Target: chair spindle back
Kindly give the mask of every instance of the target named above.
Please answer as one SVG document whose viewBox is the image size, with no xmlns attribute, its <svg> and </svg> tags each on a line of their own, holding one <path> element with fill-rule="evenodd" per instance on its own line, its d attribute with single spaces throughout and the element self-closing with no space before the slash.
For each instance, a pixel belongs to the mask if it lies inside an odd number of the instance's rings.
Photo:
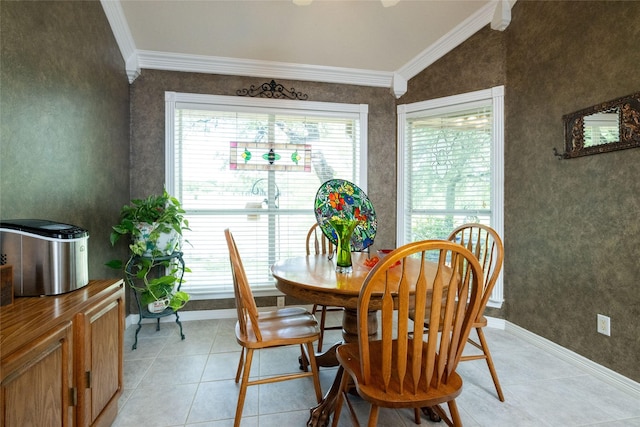
<svg viewBox="0 0 640 427">
<path fill-rule="evenodd" d="M 496 231 L 492 228 L 483 224 L 469 223 L 461 226 L 452 231 L 448 238 L 449 241 L 455 242 L 464 246 L 475 255 L 479 262 L 484 273 L 484 283 L 482 293 L 481 308 L 477 316 L 481 316 L 487 304 L 500 273 L 503 265 L 504 250 L 502 240 Z"/>
<path fill-rule="evenodd" d="M 324 234 L 317 223 L 312 226 L 307 234 L 306 245 L 307 255 L 317 254 L 315 255 L 326 254 L 331 255 L 334 250 L 334 246 L 328 238 Z"/>
<path fill-rule="evenodd" d="M 255 334 L 257 341 L 262 341 L 258 320 L 258 311 L 243 265 L 242 261 L 233 236 L 229 229 L 224 230 L 225 235 L 230 255 L 231 268 L 234 286 L 234 292 L 240 331 L 246 337 L 248 332 L 247 323 L 251 322 L 251 329 Z"/>
<path fill-rule="evenodd" d="M 426 391 L 447 381 L 451 373 L 455 370 L 481 302 L 482 270 L 475 256 L 463 246 L 451 242 L 439 240 L 429 240 L 409 244 L 397 249 L 382 259 L 367 276 L 360 293 L 358 305 L 358 323 L 361 369 L 364 383 L 377 383 L 386 393 L 390 385 L 399 384 L 400 390 L 392 390 L 396 393 Z M 367 315 L 373 297 L 381 299 L 381 324 L 382 355 L 370 354 L 369 339 L 367 333 Z M 422 322 L 413 322 L 409 317 L 413 310 L 416 319 L 424 319 L 425 313 L 430 313 L 430 324 L 441 324 L 441 328 L 424 329 Z M 372 371 L 382 373 L 380 378 L 371 376 Z M 435 276 L 432 271 L 427 274 L 427 268 L 436 269 Z M 381 364 L 371 370 L 372 363 Z"/>
</svg>

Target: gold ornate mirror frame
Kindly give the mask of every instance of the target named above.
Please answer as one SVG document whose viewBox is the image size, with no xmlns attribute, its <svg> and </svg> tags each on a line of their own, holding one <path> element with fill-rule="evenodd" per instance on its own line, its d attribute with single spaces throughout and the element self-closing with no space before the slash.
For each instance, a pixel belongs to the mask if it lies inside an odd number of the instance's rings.
<svg viewBox="0 0 640 427">
<path fill-rule="evenodd" d="M 559 153 L 554 147 L 554 154 L 561 159 L 566 159 L 626 149 L 640 146 L 640 91 L 631 95 L 606 102 L 563 116 L 565 139 L 565 148 L 564 153 Z"/>
</svg>

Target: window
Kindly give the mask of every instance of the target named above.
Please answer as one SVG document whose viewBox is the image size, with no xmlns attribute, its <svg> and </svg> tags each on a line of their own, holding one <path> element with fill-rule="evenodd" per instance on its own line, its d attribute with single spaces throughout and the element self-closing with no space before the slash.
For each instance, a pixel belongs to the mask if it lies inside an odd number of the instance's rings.
<svg viewBox="0 0 640 427">
<path fill-rule="evenodd" d="M 230 227 L 241 253 L 247 275 L 256 295 L 276 294 L 270 267 L 277 259 L 305 254 L 306 231 L 315 223 L 314 202 L 316 191 L 324 181 L 334 178 L 347 179 L 366 189 L 366 133 L 367 105 L 359 105 L 189 94 L 166 92 L 166 189 L 182 201 L 191 230 L 184 233 L 183 250 L 186 264 L 193 271 L 186 275 L 183 287 L 194 299 L 232 297 L 233 291 L 228 251 L 223 230 Z"/>
<path fill-rule="evenodd" d="M 433 238 L 446 238 L 453 229 L 465 223 L 476 222 L 490 225 L 503 237 L 503 98 L 504 88 L 500 86 L 491 89 L 411 104 L 398 106 L 399 147 L 398 152 L 398 244 Z M 500 276 L 488 305 L 499 308 L 503 299 L 502 279 Z"/>
</svg>

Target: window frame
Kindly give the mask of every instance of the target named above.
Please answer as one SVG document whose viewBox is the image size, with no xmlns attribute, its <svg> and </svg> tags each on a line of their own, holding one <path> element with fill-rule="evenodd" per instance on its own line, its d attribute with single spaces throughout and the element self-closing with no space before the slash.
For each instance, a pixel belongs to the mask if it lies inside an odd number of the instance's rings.
<svg viewBox="0 0 640 427">
<path fill-rule="evenodd" d="M 218 95 L 183 93 L 170 91 L 165 91 L 165 187 L 170 194 L 175 194 L 176 190 L 175 169 L 175 129 L 176 107 L 185 108 L 222 110 L 257 113 L 266 112 L 273 114 L 317 114 L 328 117 L 348 117 L 357 118 L 359 122 L 359 178 L 357 185 L 365 191 L 367 187 L 368 119 L 368 104 L 354 104 L 290 100 Z M 193 300 L 233 298 L 233 292 L 217 290 L 212 286 L 210 291 L 191 294 Z M 283 294 L 274 287 L 261 287 L 254 290 L 254 296 L 274 296 Z"/>
<path fill-rule="evenodd" d="M 405 166 L 404 161 L 406 146 L 406 124 L 408 116 L 418 112 L 426 112 L 437 109 L 450 108 L 462 110 L 471 103 L 486 101 L 491 103 L 492 109 L 492 139 L 491 162 L 491 179 L 492 195 L 490 204 L 491 216 L 491 225 L 504 240 L 504 86 L 497 86 L 492 88 L 408 104 L 398 105 L 397 110 L 397 137 L 398 141 L 397 160 L 397 216 L 396 233 L 398 246 L 408 243 L 404 238 L 406 229 L 404 208 L 406 200 L 405 187 Z M 500 308 L 504 300 L 504 292 L 503 275 L 501 271 L 488 303 L 489 307 Z"/>
</svg>

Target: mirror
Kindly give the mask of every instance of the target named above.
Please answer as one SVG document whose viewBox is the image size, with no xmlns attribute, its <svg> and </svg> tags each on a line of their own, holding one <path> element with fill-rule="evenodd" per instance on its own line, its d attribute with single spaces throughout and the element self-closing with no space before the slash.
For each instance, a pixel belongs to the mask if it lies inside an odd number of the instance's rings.
<svg viewBox="0 0 640 427">
<path fill-rule="evenodd" d="M 607 112 L 595 113 L 584 117 L 584 147 L 600 146 L 599 145 L 615 143 L 620 141 L 619 109 L 617 108 Z"/>
<path fill-rule="evenodd" d="M 555 155 L 562 159 L 572 158 L 636 147 L 640 147 L 640 92 L 634 94 L 603 103 L 563 116 L 565 139 L 565 148 L 564 153 L 560 153 L 554 148 Z"/>
</svg>

